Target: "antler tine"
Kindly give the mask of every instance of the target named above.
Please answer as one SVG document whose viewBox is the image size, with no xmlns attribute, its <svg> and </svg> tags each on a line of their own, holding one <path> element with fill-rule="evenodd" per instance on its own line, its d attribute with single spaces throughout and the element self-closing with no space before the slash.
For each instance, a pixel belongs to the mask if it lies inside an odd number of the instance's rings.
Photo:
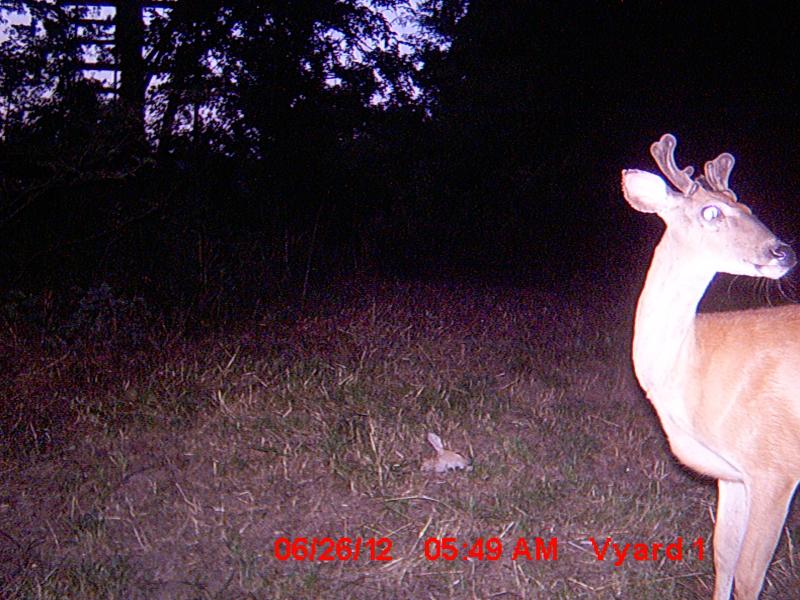
<svg viewBox="0 0 800 600">
<path fill-rule="evenodd" d="M 706 162 L 704 169 L 705 177 L 707 181 L 715 191 L 724 192 L 730 194 L 736 199 L 736 194 L 730 189 L 728 181 L 736 160 L 730 153 L 723 153 L 713 160 Z"/>
<path fill-rule="evenodd" d="M 694 168 L 690 166 L 680 169 L 675 162 L 674 151 L 677 142 L 675 137 L 671 134 L 664 134 L 659 141 L 653 143 L 650 148 L 651 154 L 662 172 L 674 186 L 684 194 L 688 194 L 695 184 L 695 181 L 691 178 L 694 172 Z"/>
</svg>

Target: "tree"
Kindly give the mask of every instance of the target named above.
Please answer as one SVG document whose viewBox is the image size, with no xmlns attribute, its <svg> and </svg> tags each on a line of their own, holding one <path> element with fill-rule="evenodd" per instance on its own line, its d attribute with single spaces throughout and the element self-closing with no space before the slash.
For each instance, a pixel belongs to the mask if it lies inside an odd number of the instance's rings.
<svg viewBox="0 0 800 600">
<path fill-rule="evenodd" d="M 28 14 L 32 22 L 10 26 L 11 38 L 0 46 L 0 83 L 10 118 L 4 122 L 3 141 L 7 155 L 21 158 L 3 165 L 7 193 L 1 201 L 6 228 L 27 223 L 20 231 L 36 227 L 36 218 L 67 208 L 56 201 L 74 194 L 88 209 L 70 230 L 71 219 L 58 219 L 47 226 L 59 231 L 47 248 L 58 248 L 58 240 L 88 239 L 85 228 L 106 232 L 108 215 L 115 215 L 113 223 L 127 223 L 156 206 L 164 222 L 183 231 L 151 235 L 142 239 L 180 239 L 188 232 L 234 237 L 245 228 L 257 229 L 266 240 L 306 240 L 314 227 L 345 238 L 370 216 L 366 213 L 404 185 L 386 181 L 385 173 L 399 173 L 393 154 L 394 141 L 378 141 L 374 132 L 399 133 L 408 156 L 409 136 L 396 128 L 412 131 L 424 116 L 418 109 L 420 64 L 392 22 L 398 14 L 415 18 L 409 0 L 313 0 L 309 2 L 212 0 L 204 2 L 22 0 L 3 4 Z M 84 77 L 88 69 L 104 69 L 117 75 L 92 81 Z M 111 184 L 116 207 L 108 208 Z M 378 160 L 365 149 L 380 149 Z"/>
</svg>

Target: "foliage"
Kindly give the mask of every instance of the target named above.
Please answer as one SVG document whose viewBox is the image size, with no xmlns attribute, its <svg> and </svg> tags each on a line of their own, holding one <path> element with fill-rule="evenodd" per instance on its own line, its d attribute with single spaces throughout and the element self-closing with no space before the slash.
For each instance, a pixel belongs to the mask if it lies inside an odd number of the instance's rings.
<svg viewBox="0 0 800 600">
<path fill-rule="evenodd" d="M 65 339 L 93 340 L 106 343 L 114 343 L 128 348 L 140 346 L 144 340 L 148 321 L 150 316 L 144 299 L 140 297 L 128 298 L 116 295 L 108 283 L 103 282 L 100 286 L 86 290 L 81 297 L 75 310 L 65 321 L 61 330 L 61 336 Z"/>
<path fill-rule="evenodd" d="M 8 290 L 0 300 L 0 320 L 8 326 L 15 326 L 29 336 L 40 339 L 45 348 L 58 351 L 66 349 L 97 348 L 114 348 L 127 351 L 139 350 L 145 341 L 146 327 L 152 327 L 153 316 L 144 298 L 140 296 L 129 297 L 116 293 L 106 281 L 99 285 L 85 290 L 74 288 L 66 295 L 61 297 L 62 305 L 55 305 L 53 292 L 44 291 L 36 295 L 17 289 Z"/>
<path fill-rule="evenodd" d="M 2 100 L 3 124 L 0 133 L 5 137 L 13 135 L 9 129 L 35 123 L 44 107 L 53 107 L 65 99 L 72 87 L 81 78 L 74 66 L 79 62 L 81 51 L 74 28 L 70 27 L 71 18 L 78 10 L 67 12 L 54 4 L 43 2 L 14 2 L 11 7 L 18 11 L 27 11 L 26 23 L 5 24 L 6 39 L 0 45 L 0 96 Z"/>
<path fill-rule="evenodd" d="M 264 158 L 274 150 L 307 112 L 319 111 L 316 107 L 334 105 L 342 96 L 352 98 L 351 108 L 367 108 L 378 93 L 399 103 L 409 95 L 411 67 L 403 63 L 395 36 L 385 16 L 372 6 L 353 1 L 343 2 L 326 1 L 296 4 L 271 2 L 181 4 L 169 15 L 156 15 L 149 31 L 154 70 L 171 74 L 153 87 L 153 103 L 160 115 L 160 143 L 169 143 L 169 136 L 188 129 L 229 153 L 254 153 Z"/>
<path fill-rule="evenodd" d="M 239 240 L 262 234 L 260 253 L 284 272 L 278 277 L 304 279 L 348 256 L 352 265 L 377 249 L 369 224 L 386 223 L 390 205 L 408 196 L 413 164 L 396 156 L 410 152 L 409 132 L 421 131 L 427 94 L 420 88 L 424 51 L 444 42 L 441 32 L 400 33 L 427 14 L 424 4 L 418 13 L 408 0 L 284 2 L 177 2 L 171 10 L 146 10 L 143 46 L 148 82 L 146 124 L 134 107 L 102 91 L 102 82 L 84 78 L 81 42 L 109 35 L 103 24 L 76 25 L 83 16 L 98 18 L 96 9 L 69 9 L 33 0 L 2 5 L 28 15 L 30 22 L 6 26 L 10 36 L 0 47 L 0 83 L 6 117 L 0 139 L 0 268 L 11 287 L 28 284 L 91 286 L 127 271 L 132 294 L 143 284 L 181 282 L 185 298 L 208 286 L 208 274 L 216 268 L 219 278 L 214 284 L 237 287 L 230 277 L 243 259 L 228 252 Z M 141 145 L 139 133 L 146 125 L 150 144 Z M 115 55 L 104 46 L 98 59 L 111 60 Z M 191 253 L 200 248 L 211 248 L 217 255 Z"/>
</svg>

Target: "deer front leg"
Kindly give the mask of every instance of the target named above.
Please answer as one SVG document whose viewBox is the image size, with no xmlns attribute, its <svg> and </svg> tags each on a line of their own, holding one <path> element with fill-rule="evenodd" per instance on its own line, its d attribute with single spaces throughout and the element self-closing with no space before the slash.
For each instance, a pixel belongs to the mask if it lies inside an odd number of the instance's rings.
<svg viewBox="0 0 800 600">
<path fill-rule="evenodd" d="M 735 600 L 756 600 L 762 588 L 767 569 L 775 551 L 797 481 L 774 479 L 756 479 L 751 486 L 751 499 L 747 528 L 735 572 Z"/>
<path fill-rule="evenodd" d="M 718 481 L 718 499 L 716 521 L 714 532 L 714 560 L 716 575 L 713 600 L 729 600 L 733 586 L 734 576 L 748 522 L 749 504 L 748 490 L 743 482 L 722 480 Z"/>
</svg>

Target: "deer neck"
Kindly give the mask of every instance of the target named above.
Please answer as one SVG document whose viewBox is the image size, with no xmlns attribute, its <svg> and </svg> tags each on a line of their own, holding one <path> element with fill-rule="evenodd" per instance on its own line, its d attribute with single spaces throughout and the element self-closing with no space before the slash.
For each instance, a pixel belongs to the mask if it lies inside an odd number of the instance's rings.
<svg viewBox="0 0 800 600">
<path fill-rule="evenodd" d="M 673 237 L 667 229 L 656 249 L 637 307 L 633 343 L 633 363 L 639 382 L 659 412 L 664 408 L 661 401 L 674 403 L 675 394 L 686 389 L 686 384 L 697 348 L 695 323 L 697 307 L 715 273 L 683 250 L 685 246 Z"/>
</svg>

